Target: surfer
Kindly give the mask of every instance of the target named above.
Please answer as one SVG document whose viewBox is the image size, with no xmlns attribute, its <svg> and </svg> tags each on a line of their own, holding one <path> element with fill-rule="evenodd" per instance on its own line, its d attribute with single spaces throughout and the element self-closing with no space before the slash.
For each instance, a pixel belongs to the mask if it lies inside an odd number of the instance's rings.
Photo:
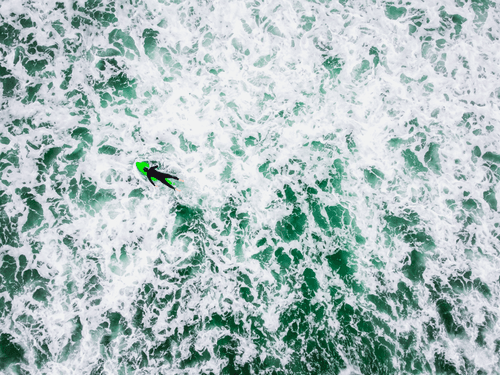
<svg viewBox="0 0 500 375">
<path fill-rule="evenodd" d="M 159 167 L 158 166 L 154 166 L 149 168 L 145 167 L 143 170 L 147 172 L 147 176 L 149 180 L 153 185 L 154 186 L 158 187 L 153 183 L 152 178 L 153 177 L 157 179 L 167 186 L 178 191 L 180 191 L 180 189 L 175 188 L 167 182 L 166 178 L 170 178 L 184 182 L 184 181 L 172 175 L 160 172 L 155 169 Z"/>
</svg>

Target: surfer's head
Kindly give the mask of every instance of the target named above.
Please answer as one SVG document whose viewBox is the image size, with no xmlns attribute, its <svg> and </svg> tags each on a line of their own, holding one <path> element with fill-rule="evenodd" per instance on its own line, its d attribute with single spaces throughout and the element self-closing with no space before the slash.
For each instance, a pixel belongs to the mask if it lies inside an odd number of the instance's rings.
<svg viewBox="0 0 500 375">
<path fill-rule="evenodd" d="M 147 171 L 148 173 L 149 169 L 148 167 L 144 167 L 143 169 L 146 173 Z"/>
</svg>

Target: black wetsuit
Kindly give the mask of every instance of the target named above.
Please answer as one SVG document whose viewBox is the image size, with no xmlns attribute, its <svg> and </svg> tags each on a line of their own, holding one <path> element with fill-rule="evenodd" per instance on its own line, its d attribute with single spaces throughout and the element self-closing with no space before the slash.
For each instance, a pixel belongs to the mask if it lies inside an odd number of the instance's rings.
<svg viewBox="0 0 500 375">
<path fill-rule="evenodd" d="M 179 180 L 179 178 L 175 177 L 175 176 L 157 171 L 156 168 L 159 166 L 153 166 L 155 167 L 150 167 L 147 172 L 147 176 L 149 180 L 153 185 L 153 186 L 157 186 L 152 182 L 152 177 L 154 177 L 167 186 L 175 190 L 175 188 L 166 181 L 167 178 L 176 179 L 174 180 Z"/>
</svg>

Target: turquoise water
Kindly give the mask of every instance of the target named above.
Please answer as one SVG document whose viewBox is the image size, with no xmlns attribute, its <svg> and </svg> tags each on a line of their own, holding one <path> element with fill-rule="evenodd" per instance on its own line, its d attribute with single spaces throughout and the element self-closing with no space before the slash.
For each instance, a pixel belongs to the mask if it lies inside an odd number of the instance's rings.
<svg viewBox="0 0 500 375">
<path fill-rule="evenodd" d="M 237 1 L 174 0 L 72 1 L 29 0 L 0 2 L 0 337 L 0 373 L 11 374 L 478 374 L 500 374 L 500 214 L 498 209 L 500 169 L 500 13 L 497 4 L 488 0 L 466 1 Z M 177 193 L 163 186 L 155 189 L 134 166 L 145 159 L 183 180 Z"/>
</svg>

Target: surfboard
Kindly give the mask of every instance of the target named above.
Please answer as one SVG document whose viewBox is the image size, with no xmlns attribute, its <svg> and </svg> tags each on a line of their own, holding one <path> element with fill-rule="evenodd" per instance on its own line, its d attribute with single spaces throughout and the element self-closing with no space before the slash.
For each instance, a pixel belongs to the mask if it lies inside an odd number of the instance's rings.
<svg viewBox="0 0 500 375">
<path fill-rule="evenodd" d="M 147 176 L 147 172 L 143 170 L 145 169 L 143 168 L 149 168 L 149 163 L 147 162 L 136 162 L 136 166 L 137 168 L 143 175 Z M 176 185 L 170 181 L 171 180 L 166 179 L 166 181 L 172 185 Z M 158 181 L 156 178 L 152 177 L 152 181 Z"/>
</svg>

